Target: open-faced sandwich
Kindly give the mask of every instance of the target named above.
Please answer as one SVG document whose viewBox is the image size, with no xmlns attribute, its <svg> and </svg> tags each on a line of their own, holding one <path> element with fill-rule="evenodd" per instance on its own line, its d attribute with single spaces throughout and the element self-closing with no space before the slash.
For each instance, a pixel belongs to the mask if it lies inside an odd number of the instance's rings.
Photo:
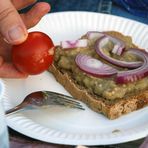
<svg viewBox="0 0 148 148">
<path fill-rule="evenodd" d="M 122 35 L 121 33 L 113 31 L 105 32 L 98 32 L 90 31 L 79 39 L 75 41 L 62 41 L 60 46 L 56 47 L 54 63 L 49 69 L 50 72 L 52 72 L 58 82 L 61 83 L 70 94 L 77 99 L 87 104 L 91 109 L 95 111 L 103 114 L 110 119 L 115 119 L 123 115 L 144 107 L 148 105 L 148 53 L 142 49 L 138 49 L 138 47 L 132 43 L 131 37 Z"/>
</svg>

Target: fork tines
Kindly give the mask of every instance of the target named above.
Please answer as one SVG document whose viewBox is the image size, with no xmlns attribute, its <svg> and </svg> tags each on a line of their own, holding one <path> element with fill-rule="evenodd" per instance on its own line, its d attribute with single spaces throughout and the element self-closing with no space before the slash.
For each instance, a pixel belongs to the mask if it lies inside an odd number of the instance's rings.
<svg viewBox="0 0 148 148">
<path fill-rule="evenodd" d="M 63 105 L 67 107 L 73 108 L 77 108 L 83 110 L 85 110 L 80 103 L 80 102 L 73 100 L 72 99 L 74 98 L 63 94 L 62 94 L 54 92 L 47 91 L 49 92 L 46 92 L 50 97 L 52 100 L 52 104 L 61 105 Z"/>
</svg>

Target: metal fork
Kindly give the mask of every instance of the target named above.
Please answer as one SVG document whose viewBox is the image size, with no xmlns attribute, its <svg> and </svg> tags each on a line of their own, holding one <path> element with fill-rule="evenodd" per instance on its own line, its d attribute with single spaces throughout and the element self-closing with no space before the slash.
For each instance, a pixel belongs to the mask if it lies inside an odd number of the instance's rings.
<svg viewBox="0 0 148 148">
<path fill-rule="evenodd" d="M 61 105 L 66 107 L 75 108 L 83 110 L 85 110 L 80 103 L 80 102 L 73 100 L 73 98 L 69 96 L 62 94 L 54 92 L 48 91 L 36 91 L 38 92 L 33 92 L 25 97 L 26 98 L 22 101 L 23 102 L 13 108 L 6 111 L 5 113 L 8 114 L 18 111 L 29 106 L 36 106 L 40 107 L 50 105 Z"/>
</svg>

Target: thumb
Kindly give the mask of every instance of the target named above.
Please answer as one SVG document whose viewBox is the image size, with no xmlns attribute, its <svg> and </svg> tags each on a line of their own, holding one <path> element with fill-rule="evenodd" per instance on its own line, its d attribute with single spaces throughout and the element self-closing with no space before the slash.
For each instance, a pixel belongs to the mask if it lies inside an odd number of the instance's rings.
<svg viewBox="0 0 148 148">
<path fill-rule="evenodd" d="M 18 44 L 24 42 L 27 37 L 27 30 L 20 16 L 17 11 L 14 7 L 10 0 L 0 0 L 0 32 L 4 38 L 5 39 L 11 44 Z"/>
</svg>

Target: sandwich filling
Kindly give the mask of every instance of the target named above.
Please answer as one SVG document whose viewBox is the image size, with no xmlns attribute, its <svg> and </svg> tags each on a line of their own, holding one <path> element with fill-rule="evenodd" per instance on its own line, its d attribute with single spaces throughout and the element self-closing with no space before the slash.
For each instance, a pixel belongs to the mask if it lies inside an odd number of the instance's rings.
<svg viewBox="0 0 148 148">
<path fill-rule="evenodd" d="M 116 83 L 114 75 L 107 77 L 97 77 L 90 74 L 86 72 L 79 68 L 75 61 L 77 55 L 79 54 L 83 54 L 94 58 L 118 70 L 119 71 L 125 71 L 128 69 L 127 68 L 114 65 L 107 61 L 103 59 L 96 53 L 95 46 L 96 42 L 96 38 L 90 39 L 86 36 L 82 36 L 83 39 L 87 39 L 88 43 L 87 46 L 83 47 L 74 47 L 66 49 L 62 48 L 61 46 L 57 46 L 56 48 L 55 59 L 55 63 L 59 70 L 64 73 L 65 72 L 69 74 L 75 82 L 76 83 L 85 88 L 90 94 L 94 94 L 108 100 L 114 100 L 123 98 L 130 95 L 130 94 L 137 93 L 141 91 L 146 90 L 148 89 L 148 78 L 147 76 L 139 80 L 132 82 L 120 84 Z M 130 62 L 141 61 L 141 60 L 138 56 L 131 54 L 127 52 L 123 53 L 122 56 L 120 56 L 111 52 L 114 45 L 112 41 L 108 41 L 106 45 L 104 47 L 105 49 L 103 50 L 106 55 L 112 58 L 123 61 Z M 134 47 L 133 45 L 128 42 L 125 45 L 125 50 L 130 47 Z"/>
</svg>

